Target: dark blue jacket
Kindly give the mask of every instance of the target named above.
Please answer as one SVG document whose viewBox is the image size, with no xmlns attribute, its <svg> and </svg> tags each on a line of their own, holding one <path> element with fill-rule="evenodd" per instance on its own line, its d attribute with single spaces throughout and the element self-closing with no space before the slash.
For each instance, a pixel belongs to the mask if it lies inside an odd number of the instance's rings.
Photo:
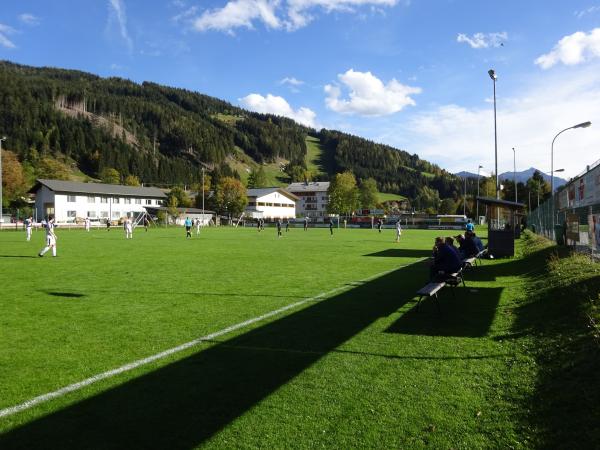
<svg viewBox="0 0 600 450">
<path fill-rule="evenodd" d="M 443 271 L 447 273 L 452 273 L 456 272 L 461 268 L 462 264 L 457 252 L 455 248 L 454 250 L 448 245 L 443 243 L 438 249 L 437 254 L 435 260 L 435 269 L 439 271 Z"/>
</svg>

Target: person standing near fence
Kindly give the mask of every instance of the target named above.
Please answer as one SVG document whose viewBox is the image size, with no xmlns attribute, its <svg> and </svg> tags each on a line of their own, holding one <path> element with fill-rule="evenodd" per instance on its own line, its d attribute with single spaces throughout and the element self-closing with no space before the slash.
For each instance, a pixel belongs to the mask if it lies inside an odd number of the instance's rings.
<svg viewBox="0 0 600 450">
<path fill-rule="evenodd" d="M 277 230 L 277 234 L 278 238 L 282 236 L 282 232 L 281 230 L 282 226 L 281 219 L 277 219 L 276 224 Z"/>
<path fill-rule="evenodd" d="M 397 243 L 400 241 L 400 237 L 402 233 L 401 223 L 400 220 L 398 220 L 396 226 L 396 241 Z"/>
<path fill-rule="evenodd" d="M 30 241 L 31 237 L 33 224 L 33 220 L 32 215 L 25 220 L 26 234 L 26 240 L 29 241 Z"/>
<path fill-rule="evenodd" d="M 89 232 L 90 230 L 90 224 L 91 222 L 89 217 L 86 217 L 84 221 L 85 229 L 86 232 Z"/>
<path fill-rule="evenodd" d="M 198 218 L 195 220 L 196 224 L 196 235 L 198 236 L 200 234 L 201 222 L 200 218 Z"/>
<path fill-rule="evenodd" d="M 306 215 L 304 222 L 304 230 L 305 232 L 308 228 L 309 221 L 309 217 L 307 216 Z"/>
<path fill-rule="evenodd" d="M 43 257 L 48 250 L 52 249 L 52 253 L 53 257 L 57 257 L 56 251 L 57 253 L 56 244 L 57 238 L 54 231 L 55 227 L 55 222 L 53 216 L 49 216 L 49 217 L 45 224 L 46 232 L 46 245 L 38 254 L 39 257 Z"/>
<path fill-rule="evenodd" d="M 126 239 L 132 239 L 132 233 L 133 229 L 132 222 L 130 218 L 126 218 L 124 222 L 124 229 L 125 231 Z"/>
</svg>

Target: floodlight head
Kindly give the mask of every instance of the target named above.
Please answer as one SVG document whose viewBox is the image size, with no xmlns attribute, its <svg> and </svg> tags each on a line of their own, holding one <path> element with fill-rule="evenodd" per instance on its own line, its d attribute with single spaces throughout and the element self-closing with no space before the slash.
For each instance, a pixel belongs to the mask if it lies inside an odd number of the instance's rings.
<svg viewBox="0 0 600 450">
<path fill-rule="evenodd" d="M 494 70 L 495 69 L 490 69 L 488 72 L 489 75 L 491 79 L 495 81 L 497 80 L 497 76 Z"/>
<path fill-rule="evenodd" d="M 479 165 L 478 168 L 480 169 L 484 167 L 485 166 Z"/>
<path fill-rule="evenodd" d="M 588 122 L 581 123 L 577 125 L 576 125 L 572 128 L 586 128 L 591 126 L 591 122 L 590 121 L 586 121 Z"/>
<path fill-rule="evenodd" d="M 0 138 L 0 141 L 5 141 L 7 139 L 6 136 L 2 136 L 4 137 Z"/>
<path fill-rule="evenodd" d="M 559 169 L 554 170 L 554 172 L 563 172 L 566 170 L 563 168 Z"/>
</svg>

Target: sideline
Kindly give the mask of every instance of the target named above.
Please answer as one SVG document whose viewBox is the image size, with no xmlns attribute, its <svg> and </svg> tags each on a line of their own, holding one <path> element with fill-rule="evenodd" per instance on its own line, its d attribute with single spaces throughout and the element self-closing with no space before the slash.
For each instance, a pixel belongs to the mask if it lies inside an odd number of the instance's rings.
<svg viewBox="0 0 600 450">
<path fill-rule="evenodd" d="M 35 397 L 20 404 L 0 410 L 0 419 L 31 408 L 37 405 L 62 396 L 98 382 L 132 370 L 180 352 L 200 344 L 214 339 L 239 329 L 292 309 L 309 302 L 322 300 L 338 292 L 356 287 L 356 283 L 364 283 L 396 271 L 401 268 L 421 262 L 428 258 L 422 258 L 417 260 L 374 275 L 356 282 L 349 282 L 341 286 L 272 311 L 262 315 L 231 326 L 211 334 L 207 335 L 145 358 L 137 360 L 117 368 L 93 376 L 84 380 L 72 384 L 52 392 Z"/>
</svg>

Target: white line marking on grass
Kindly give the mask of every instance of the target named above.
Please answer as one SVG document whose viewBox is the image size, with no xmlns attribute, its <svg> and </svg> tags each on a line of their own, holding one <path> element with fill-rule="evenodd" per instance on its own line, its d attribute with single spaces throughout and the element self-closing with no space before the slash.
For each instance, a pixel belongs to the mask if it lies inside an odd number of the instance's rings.
<svg viewBox="0 0 600 450">
<path fill-rule="evenodd" d="M 102 380 L 107 379 L 132 370 L 180 352 L 202 343 L 206 341 L 210 341 L 223 335 L 279 314 L 308 302 L 315 301 L 326 298 L 331 295 L 345 289 L 349 289 L 356 286 L 344 285 L 283 307 L 254 318 L 228 327 L 221 330 L 196 339 L 148 357 L 137 360 L 117 368 L 96 375 L 76 383 L 64 387 L 55 391 L 35 397 L 20 404 L 0 410 L 0 418 L 8 416 L 31 408 L 34 406 L 65 395 L 78 390 Z M 367 282 L 379 277 L 384 276 L 405 266 L 404 265 L 380 273 L 359 281 L 360 282 Z"/>
</svg>

